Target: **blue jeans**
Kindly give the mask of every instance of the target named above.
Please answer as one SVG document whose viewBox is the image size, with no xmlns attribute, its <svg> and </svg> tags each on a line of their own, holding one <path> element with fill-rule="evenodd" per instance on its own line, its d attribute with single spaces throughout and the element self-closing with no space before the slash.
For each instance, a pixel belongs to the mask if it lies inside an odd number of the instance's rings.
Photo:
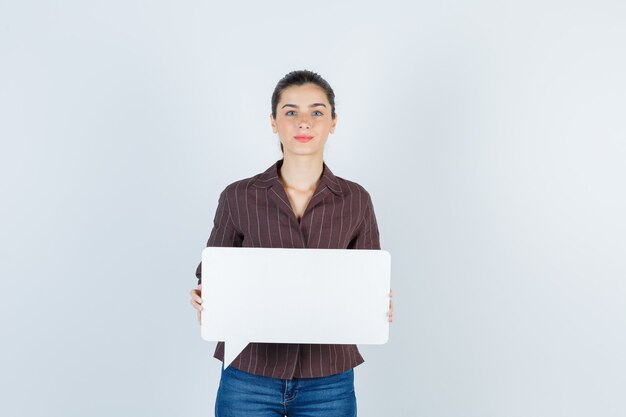
<svg viewBox="0 0 626 417">
<path fill-rule="evenodd" d="M 221 378 L 215 405 L 215 417 L 318 417 L 357 417 L 356 400 L 354 388 L 354 375 L 352 369 L 342 373 L 325 377 L 313 378 L 295 378 L 290 380 L 254 375 L 229 366 L 222 370 Z"/>
</svg>

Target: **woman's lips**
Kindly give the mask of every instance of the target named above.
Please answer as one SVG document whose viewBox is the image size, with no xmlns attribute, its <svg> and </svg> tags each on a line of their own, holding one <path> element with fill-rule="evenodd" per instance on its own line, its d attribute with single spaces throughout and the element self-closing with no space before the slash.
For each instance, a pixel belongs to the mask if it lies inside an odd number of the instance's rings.
<svg viewBox="0 0 626 417">
<path fill-rule="evenodd" d="M 312 136 L 304 135 L 301 135 L 293 137 L 300 142 L 306 142 L 310 141 L 313 137 Z"/>
</svg>

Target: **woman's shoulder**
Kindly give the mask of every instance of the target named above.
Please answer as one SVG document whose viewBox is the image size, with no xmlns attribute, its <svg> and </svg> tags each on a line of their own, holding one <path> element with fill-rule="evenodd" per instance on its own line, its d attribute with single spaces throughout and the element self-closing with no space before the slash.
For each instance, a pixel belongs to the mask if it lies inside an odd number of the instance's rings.
<svg viewBox="0 0 626 417">
<path fill-rule="evenodd" d="M 234 181 L 227 184 L 223 190 L 222 193 L 226 195 L 234 195 L 238 193 L 244 192 L 249 189 L 254 187 L 254 185 L 259 178 L 260 178 L 261 174 L 258 174 L 253 176 Z"/>
<path fill-rule="evenodd" d="M 355 181 L 351 180 L 338 176 L 334 176 L 334 180 L 335 180 L 342 194 L 345 194 L 347 196 L 358 196 L 366 199 L 370 197 L 370 194 L 364 186 L 359 183 Z"/>
<path fill-rule="evenodd" d="M 244 193 L 248 190 L 251 189 L 267 187 L 277 180 L 277 175 L 272 172 L 272 166 L 265 171 L 252 176 L 241 179 L 228 183 L 221 193 L 228 196 L 233 196 L 237 194 Z"/>
</svg>

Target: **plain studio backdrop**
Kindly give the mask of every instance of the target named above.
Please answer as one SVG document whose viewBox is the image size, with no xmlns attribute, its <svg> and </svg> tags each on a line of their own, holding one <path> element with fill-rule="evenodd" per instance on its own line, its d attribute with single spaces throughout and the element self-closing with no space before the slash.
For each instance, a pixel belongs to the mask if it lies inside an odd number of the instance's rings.
<svg viewBox="0 0 626 417">
<path fill-rule="evenodd" d="M 293 69 L 318 71 L 335 88 L 338 124 L 326 147 L 325 160 L 336 175 L 359 182 L 370 192 L 378 219 L 382 247 L 391 252 L 395 313 L 388 345 L 360 347 L 366 362 L 355 369 L 359 416 L 499 417 L 626 416 L 626 124 L 626 7 L 621 1 L 421 1 L 217 2 L 203 1 L 0 1 L 0 327 L 0 416 L 211 416 L 221 363 L 212 358 L 214 343 L 204 342 L 188 294 L 196 283 L 194 273 L 211 228 L 219 194 L 227 184 L 263 171 L 282 156 L 269 122 L 271 92 L 279 79 Z"/>
</svg>

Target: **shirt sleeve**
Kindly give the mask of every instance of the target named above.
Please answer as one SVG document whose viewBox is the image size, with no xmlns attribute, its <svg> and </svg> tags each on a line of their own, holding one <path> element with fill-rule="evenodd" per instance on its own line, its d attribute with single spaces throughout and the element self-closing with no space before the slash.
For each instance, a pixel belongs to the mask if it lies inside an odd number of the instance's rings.
<svg viewBox="0 0 626 417">
<path fill-rule="evenodd" d="M 226 190 L 219 195 L 218 206 L 214 217 L 213 226 L 206 247 L 242 247 L 243 236 L 236 228 L 231 215 Z M 201 275 L 202 269 L 202 262 L 196 267 L 196 276 L 198 280 L 199 285 L 202 279 Z"/>
<path fill-rule="evenodd" d="M 372 202 L 369 193 L 365 193 L 365 207 L 363 213 L 363 217 L 356 231 L 355 235 L 348 245 L 348 249 L 381 249 L 380 242 L 379 232 Z"/>
</svg>

